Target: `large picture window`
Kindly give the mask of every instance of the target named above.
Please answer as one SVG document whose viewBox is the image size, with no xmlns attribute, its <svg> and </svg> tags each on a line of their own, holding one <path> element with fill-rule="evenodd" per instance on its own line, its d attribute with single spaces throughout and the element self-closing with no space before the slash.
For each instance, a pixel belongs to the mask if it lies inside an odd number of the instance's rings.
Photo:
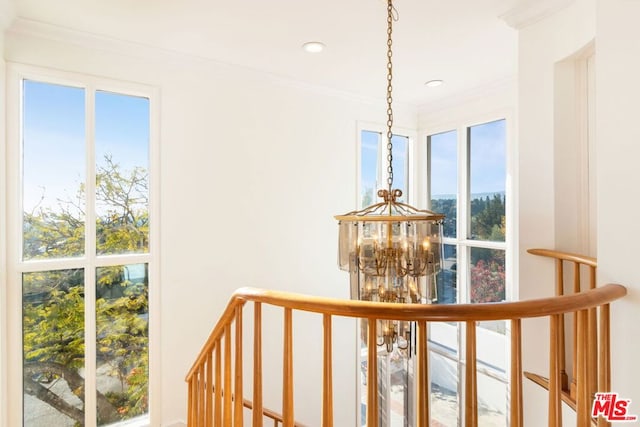
<svg viewBox="0 0 640 427">
<path fill-rule="evenodd" d="M 443 266 L 437 281 L 439 304 L 500 302 L 507 298 L 506 254 L 507 202 L 507 146 L 506 119 L 499 120 L 459 127 L 426 136 L 428 196 L 431 211 L 445 214 L 443 245 Z M 433 368 L 443 374 L 432 380 L 432 419 L 444 425 L 456 425 L 461 418 L 460 395 L 462 391 L 458 379 L 465 363 L 461 357 L 463 345 L 461 325 L 455 323 L 432 323 L 430 334 Z M 479 420 L 488 425 L 506 425 L 506 353 L 505 322 L 480 322 L 477 329 Z"/>
<path fill-rule="evenodd" d="M 27 77 L 16 73 L 21 109 L 15 149 L 19 166 L 11 176 L 20 213 L 13 213 L 11 227 L 16 230 L 17 241 L 12 284 L 21 297 L 22 399 L 22 424 L 26 427 L 46 426 L 113 425 L 140 417 L 146 423 L 149 407 L 149 347 L 150 293 L 155 285 L 151 271 L 156 263 L 152 252 L 154 220 L 151 207 L 151 95 L 103 88 L 100 82 L 69 79 L 64 81 Z"/>
</svg>

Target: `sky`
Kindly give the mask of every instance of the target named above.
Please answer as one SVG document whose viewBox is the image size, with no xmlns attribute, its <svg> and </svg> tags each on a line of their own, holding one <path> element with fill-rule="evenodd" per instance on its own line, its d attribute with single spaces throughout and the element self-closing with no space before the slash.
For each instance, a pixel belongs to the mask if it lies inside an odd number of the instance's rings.
<svg viewBox="0 0 640 427">
<path fill-rule="evenodd" d="M 506 181 L 506 143 L 505 120 L 500 120 L 469 127 L 470 145 L 470 194 L 504 193 Z M 457 130 L 430 135 L 431 145 L 431 186 L 432 197 L 458 194 L 458 151 Z M 361 187 L 363 191 L 369 188 L 386 188 L 386 176 L 378 170 L 380 150 L 384 150 L 382 154 L 386 158 L 385 142 L 382 133 L 364 130 L 361 135 Z M 406 171 L 405 164 L 408 154 L 407 142 L 408 138 L 396 135 L 393 139 L 393 150 L 394 188 L 399 188 L 405 191 Z M 382 168 L 386 168 L 386 159 Z"/>
<path fill-rule="evenodd" d="M 23 196 L 24 210 L 30 213 L 36 206 L 47 207 L 57 207 L 57 199 L 66 200 L 75 196 L 80 184 L 86 181 L 86 136 L 85 89 L 26 80 L 23 86 Z M 102 163 L 105 154 L 109 154 L 125 170 L 138 166 L 148 168 L 149 160 L 149 99 L 98 91 L 95 95 L 95 156 L 98 165 Z"/>
<path fill-rule="evenodd" d="M 470 157 L 470 194 L 499 193 L 504 193 L 506 182 L 506 141 L 505 120 L 500 120 L 469 127 Z M 431 193 L 433 197 L 456 194 L 458 185 L 457 142 L 457 131 L 453 130 L 431 136 Z"/>
<path fill-rule="evenodd" d="M 386 157 L 386 136 L 378 132 L 363 130 L 361 136 L 361 185 L 362 191 L 369 189 L 373 189 L 373 204 L 381 201 L 376 194 L 378 189 L 387 188 L 386 175 L 387 162 Z M 392 163 L 394 175 L 393 184 L 394 189 L 401 189 L 405 195 L 408 190 L 406 186 L 407 176 L 408 144 L 408 138 L 400 135 L 394 135 L 392 138 L 393 149 L 392 153 L 393 157 Z M 383 164 L 379 166 L 379 154 L 385 158 Z"/>
</svg>

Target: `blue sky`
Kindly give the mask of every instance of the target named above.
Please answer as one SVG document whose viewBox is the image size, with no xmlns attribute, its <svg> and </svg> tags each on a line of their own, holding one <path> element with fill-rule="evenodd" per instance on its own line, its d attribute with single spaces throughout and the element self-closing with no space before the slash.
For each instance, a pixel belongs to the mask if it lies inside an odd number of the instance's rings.
<svg viewBox="0 0 640 427">
<path fill-rule="evenodd" d="M 506 144 L 505 121 L 500 120 L 470 127 L 469 132 L 471 149 L 470 154 L 470 194 L 504 192 L 506 177 Z M 457 132 L 453 130 L 431 136 L 431 158 L 432 196 L 437 197 L 443 195 L 456 195 L 458 185 Z M 363 191 L 368 188 L 386 188 L 386 182 L 376 182 L 377 176 L 379 149 L 383 150 L 386 158 L 385 141 L 380 141 L 384 136 L 377 132 L 367 131 L 362 131 L 361 140 L 361 159 L 362 163 L 361 178 L 361 187 Z M 405 190 L 405 184 L 404 169 L 401 165 L 406 161 L 407 138 L 395 135 L 393 139 L 394 149 L 394 188 Z"/>
<path fill-rule="evenodd" d="M 505 121 L 500 120 L 469 127 L 470 154 L 470 194 L 491 193 L 500 193 L 505 191 L 506 177 L 506 144 Z M 431 159 L 432 197 L 457 193 L 457 166 L 457 133 L 455 130 L 431 136 Z"/>
<path fill-rule="evenodd" d="M 24 210 L 29 212 L 39 203 L 41 196 L 46 196 L 40 206 L 56 207 L 58 199 L 68 199 L 74 197 L 78 188 L 86 180 L 85 92 L 83 88 L 63 86 L 27 80 L 24 82 L 23 141 Z M 123 169 L 129 169 L 135 166 L 149 167 L 149 100 L 144 98 L 97 91 L 95 97 L 95 145 L 96 159 L 99 165 L 106 154 L 110 153 Z"/>
</svg>

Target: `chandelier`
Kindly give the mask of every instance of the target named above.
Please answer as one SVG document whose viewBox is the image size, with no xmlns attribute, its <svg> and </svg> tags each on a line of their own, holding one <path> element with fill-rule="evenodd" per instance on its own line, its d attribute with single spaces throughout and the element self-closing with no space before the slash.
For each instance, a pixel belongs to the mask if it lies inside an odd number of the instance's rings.
<svg viewBox="0 0 640 427">
<path fill-rule="evenodd" d="M 350 273 L 351 299 L 409 304 L 434 302 L 437 298 L 436 275 L 440 269 L 442 248 L 441 234 L 444 215 L 427 210 L 421 210 L 401 202 L 402 190 L 393 188 L 392 141 L 393 134 L 392 83 L 393 70 L 392 61 L 392 34 L 394 15 L 392 0 L 387 0 L 387 111 L 386 147 L 387 151 L 387 188 L 378 190 L 377 194 L 383 201 L 363 209 L 335 216 L 339 223 L 339 265 L 341 269 Z M 379 320 L 377 344 L 392 352 L 394 345 L 403 350 L 409 347 L 411 340 L 409 323 L 389 320 Z"/>
</svg>

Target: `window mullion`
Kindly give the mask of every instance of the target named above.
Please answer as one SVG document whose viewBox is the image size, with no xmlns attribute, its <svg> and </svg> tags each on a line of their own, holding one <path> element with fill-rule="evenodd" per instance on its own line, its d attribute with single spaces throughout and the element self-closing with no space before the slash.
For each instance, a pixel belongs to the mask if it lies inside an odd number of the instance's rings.
<svg viewBox="0 0 640 427">
<path fill-rule="evenodd" d="M 85 257 L 87 261 L 85 265 L 85 387 L 85 425 L 89 427 L 95 426 L 97 422 L 96 371 L 96 249 L 96 205 L 95 201 L 96 191 L 95 133 L 95 88 L 88 86 L 85 91 L 85 129 L 86 147 L 85 220 Z"/>
<path fill-rule="evenodd" d="M 470 221 L 470 196 L 469 192 L 470 184 L 470 172 L 469 151 L 470 145 L 468 135 L 468 129 L 464 127 L 457 130 L 458 154 L 458 175 L 457 221 L 458 259 L 458 265 L 463 267 L 458 269 L 458 302 L 465 303 L 469 301 L 469 272 L 468 268 L 469 262 L 469 251 L 466 242 L 469 233 Z"/>
</svg>

